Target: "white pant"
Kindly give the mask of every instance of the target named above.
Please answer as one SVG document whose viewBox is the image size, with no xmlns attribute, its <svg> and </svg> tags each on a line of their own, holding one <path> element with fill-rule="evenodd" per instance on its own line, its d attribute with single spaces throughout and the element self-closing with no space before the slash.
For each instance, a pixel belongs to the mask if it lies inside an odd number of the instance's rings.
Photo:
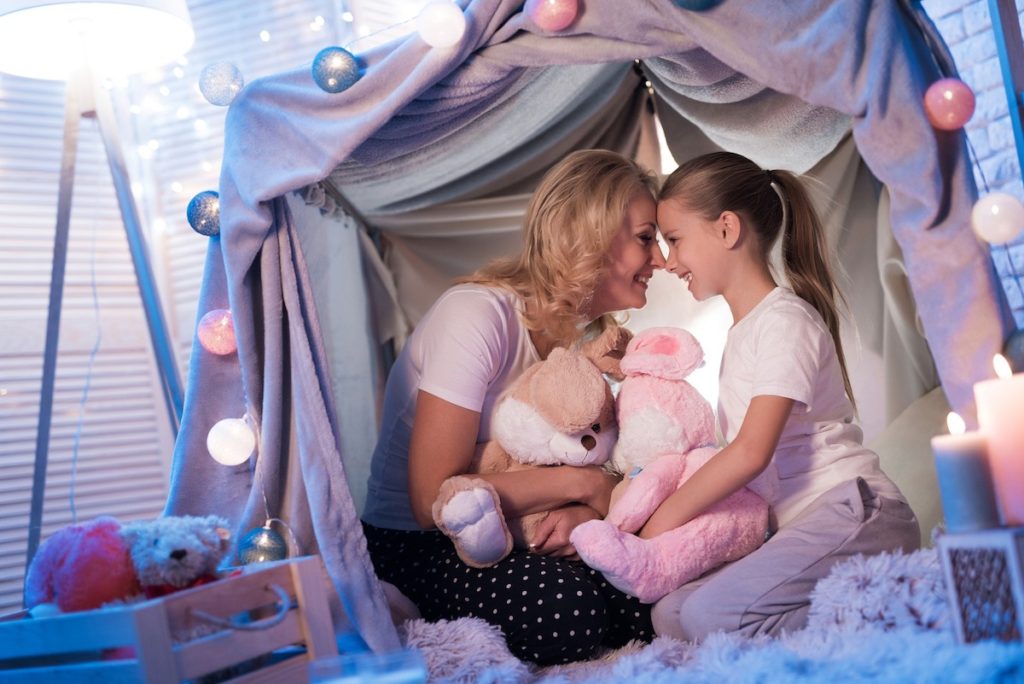
<svg viewBox="0 0 1024 684">
<path fill-rule="evenodd" d="M 919 547 L 920 535 L 917 520 L 909 506 L 904 502 L 876 495 L 862 478 L 858 478 L 841 484 L 824 493 L 756 551 L 679 588 L 656 603 L 651 614 L 656 634 L 697 642 L 715 631 L 737 632 L 747 636 L 766 634 L 776 636 L 785 631 L 795 631 L 806 625 L 811 593 L 817 581 L 827 576 L 835 564 L 856 554 L 868 555 L 899 549 L 909 552 Z"/>
</svg>

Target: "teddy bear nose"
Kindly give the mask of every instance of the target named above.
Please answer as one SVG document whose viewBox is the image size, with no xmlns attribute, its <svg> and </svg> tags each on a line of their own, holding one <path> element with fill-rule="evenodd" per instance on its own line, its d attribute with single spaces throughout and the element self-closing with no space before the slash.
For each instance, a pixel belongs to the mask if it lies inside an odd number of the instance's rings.
<svg viewBox="0 0 1024 684">
<path fill-rule="evenodd" d="M 593 449 L 596 445 L 596 441 L 595 438 L 589 435 L 585 435 L 580 439 L 582 444 L 588 451 Z"/>
<path fill-rule="evenodd" d="M 187 550 L 183 549 L 176 549 L 169 554 L 172 559 L 180 561 L 187 555 Z"/>
</svg>

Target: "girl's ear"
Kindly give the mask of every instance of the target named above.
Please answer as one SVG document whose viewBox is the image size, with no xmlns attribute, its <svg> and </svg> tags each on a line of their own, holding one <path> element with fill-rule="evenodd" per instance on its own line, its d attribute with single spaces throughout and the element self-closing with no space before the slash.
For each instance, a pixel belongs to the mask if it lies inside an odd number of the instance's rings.
<svg viewBox="0 0 1024 684">
<path fill-rule="evenodd" d="M 724 211 L 720 216 L 716 228 L 724 246 L 728 249 L 732 249 L 739 242 L 743 228 L 742 222 L 739 216 L 735 212 L 729 211 Z"/>
</svg>

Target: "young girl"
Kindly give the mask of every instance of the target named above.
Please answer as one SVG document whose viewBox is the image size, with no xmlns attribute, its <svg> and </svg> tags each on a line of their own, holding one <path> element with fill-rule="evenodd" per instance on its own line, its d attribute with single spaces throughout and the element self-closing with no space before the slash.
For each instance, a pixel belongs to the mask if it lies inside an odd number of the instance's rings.
<svg viewBox="0 0 1024 684">
<path fill-rule="evenodd" d="M 811 589 L 837 562 L 852 555 L 918 547 L 918 524 L 903 495 L 880 469 L 877 456 L 862 445 L 862 432 L 855 423 L 852 395 L 840 341 L 836 294 L 820 222 L 800 180 L 789 172 L 764 170 L 736 153 L 712 153 L 686 163 L 668 177 L 659 196 L 658 223 L 669 250 L 665 268 L 684 281 L 696 300 L 723 295 L 735 321 L 729 332 L 721 365 L 718 421 L 727 445 L 662 504 L 636 536 L 623 541 L 633 557 L 658 542 L 647 541 L 678 527 L 753 480 L 771 464 L 777 469 L 779 487 L 770 502 L 778 532 L 755 552 L 681 587 L 656 603 L 652 617 L 657 633 L 695 641 L 716 630 L 735 631 L 750 636 L 798 629 L 805 625 Z M 769 254 L 780 233 L 788 288 L 777 285 L 769 263 Z"/>
<path fill-rule="evenodd" d="M 633 638 L 652 639 L 649 608 L 609 586 L 600 575 L 576 561 L 568 535 L 578 523 L 605 515 L 615 480 L 597 466 L 562 466 L 533 471 L 473 475 L 488 480 L 500 495 L 502 511 L 509 517 L 551 509 L 530 553 L 517 550 L 491 568 L 477 569 L 462 564 L 450 540 L 434 528 L 430 509 L 444 479 L 466 472 L 478 444 L 488 441 L 492 411 L 496 398 L 528 365 L 545 358 L 555 346 L 570 346 L 587 333 L 615 324 L 609 312 L 645 306 L 648 278 L 665 263 L 656 241 L 656 210 L 653 178 L 628 159 L 606 150 L 585 150 L 571 154 L 546 173 L 533 195 L 525 217 L 523 252 L 519 257 L 497 261 L 443 294 L 420 322 L 400 354 L 387 382 L 380 439 L 373 456 L 364 525 L 369 551 L 379 577 L 398 586 L 429 620 L 476 616 L 500 627 L 515 655 L 544 665 L 587 658 L 601 645 L 618 646 Z"/>
</svg>

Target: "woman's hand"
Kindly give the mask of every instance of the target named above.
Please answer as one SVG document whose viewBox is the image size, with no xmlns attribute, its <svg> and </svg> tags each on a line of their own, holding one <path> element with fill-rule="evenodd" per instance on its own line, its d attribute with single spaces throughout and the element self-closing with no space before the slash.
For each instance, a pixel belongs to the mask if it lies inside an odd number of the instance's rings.
<svg viewBox="0 0 1024 684">
<path fill-rule="evenodd" d="M 575 548 L 569 541 L 570 534 L 576 526 L 586 521 L 601 518 L 598 512 L 586 505 L 580 504 L 572 504 L 550 511 L 535 531 L 530 546 L 530 551 L 541 555 L 578 560 Z"/>
<path fill-rule="evenodd" d="M 586 480 L 584 484 L 584 496 L 580 500 L 595 511 L 602 517 L 606 516 L 610 507 L 612 492 L 621 480 L 621 476 L 615 475 L 610 473 L 600 466 L 583 466 L 577 468 Z"/>
</svg>

